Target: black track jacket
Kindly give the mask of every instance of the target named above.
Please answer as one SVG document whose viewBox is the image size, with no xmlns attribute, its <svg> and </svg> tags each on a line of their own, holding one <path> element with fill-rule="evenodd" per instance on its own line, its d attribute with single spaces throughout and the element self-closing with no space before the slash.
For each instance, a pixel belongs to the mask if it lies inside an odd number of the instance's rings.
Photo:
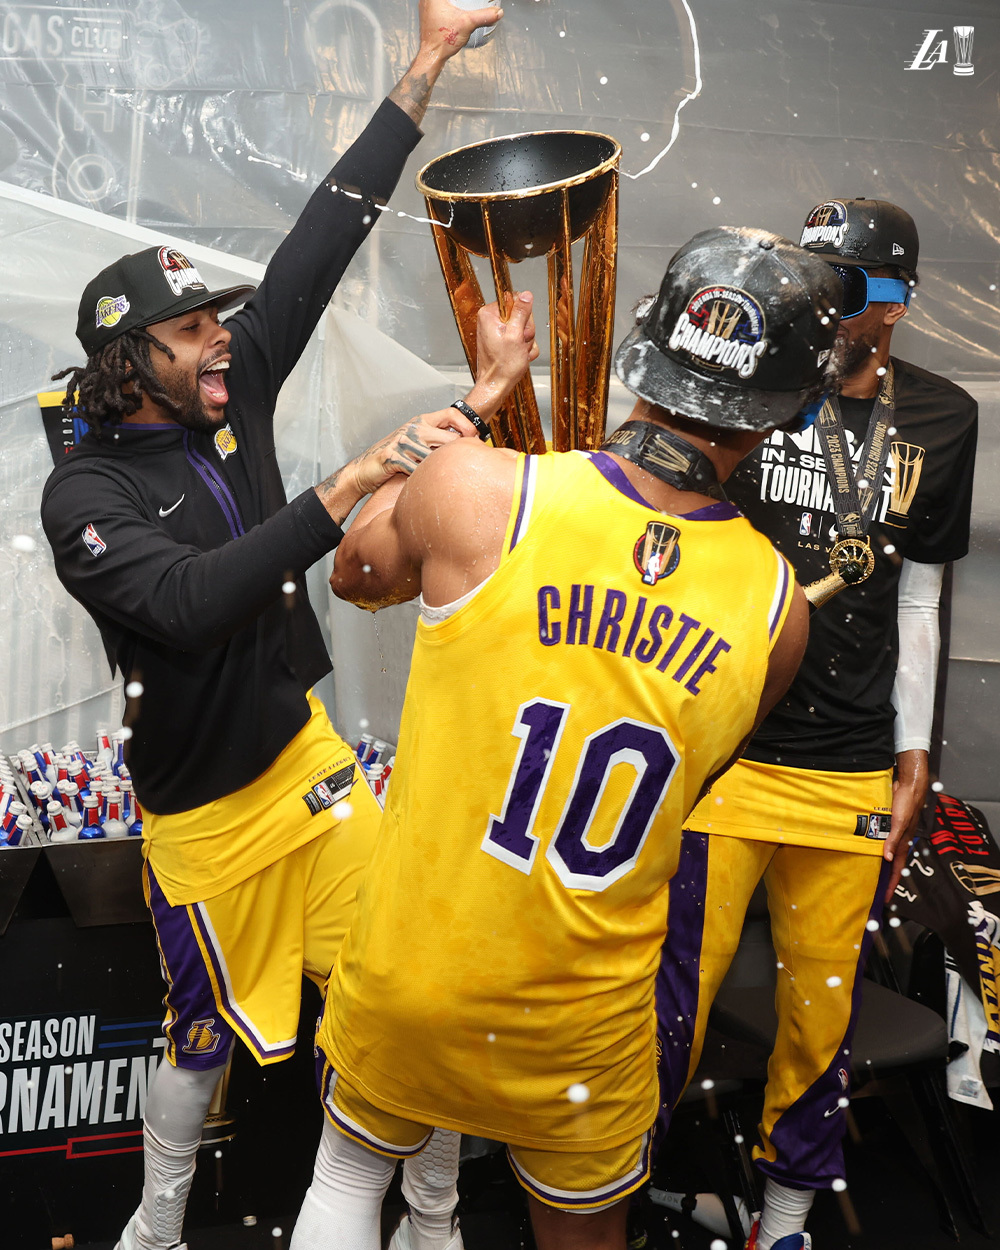
<svg viewBox="0 0 1000 1250">
<path fill-rule="evenodd" d="M 232 334 L 226 430 L 206 435 L 168 424 L 107 429 L 99 440 L 89 433 L 52 472 L 43 491 L 41 513 L 59 579 L 98 624 L 110 664 L 129 682 L 142 681 L 143 694 L 129 700 L 125 720 L 134 730 L 127 756 L 139 800 L 160 815 L 196 808 L 239 789 L 263 773 L 308 720 L 307 690 L 332 668 L 315 616 L 306 596 L 304 570 L 337 546 L 343 535 L 311 488 L 288 504 L 274 453 L 273 414 L 279 388 L 297 361 L 348 264 L 379 215 L 371 200 L 388 200 L 421 133 L 405 113 L 388 99 L 314 194 L 268 266 L 263 282 L 247 304 L 225 322 Z M 290 608 L 281 587 L 290 574 L 298 585 Z M 360 200 L 340 192 L 344 187 L 364 193 Z"/>
</svg>

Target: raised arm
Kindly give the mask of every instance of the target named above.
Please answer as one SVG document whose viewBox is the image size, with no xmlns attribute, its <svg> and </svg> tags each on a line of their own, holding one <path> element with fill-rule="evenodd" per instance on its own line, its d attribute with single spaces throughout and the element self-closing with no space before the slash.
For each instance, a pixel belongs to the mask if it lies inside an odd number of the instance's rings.
<svg viewBox="0 0 1000 1250">
<path fill-rule="evenodd" d="M 421 137 L 418 124 L 425 111 L 433 86 L 449 58 L 461 51 L 475 27 L 497 21 L 500 11 L 492 8 L 466 12 L 443 0 L 420 0 L 420 47 L 407 73 L 306 204 L 294 226 L 273 255 L 262 282 L 248 303 L 225 323 L 233 335 L 231 351 L 239 366 L 228 378 L 233 398 L 242 399 L 241 387 L 253 395 L 258 412 L 262 395 L 273 405 L 282 384 L 295 365 L 351 260 L 367 237 L 394 192 L 407 159 Z"/>
<path fill-rule="evenodd" d="M 477 27 L 494 25 L 502 16 L 502 9 L 491 5 L 467 11 L 456 7 L 447 0 L 420 0 L 420 42 L 418 51 L 408 70 L 389 96 L 417 125 L 421 124 L 434 85 L 448 59 L 465 47 Z"/>
</svg>

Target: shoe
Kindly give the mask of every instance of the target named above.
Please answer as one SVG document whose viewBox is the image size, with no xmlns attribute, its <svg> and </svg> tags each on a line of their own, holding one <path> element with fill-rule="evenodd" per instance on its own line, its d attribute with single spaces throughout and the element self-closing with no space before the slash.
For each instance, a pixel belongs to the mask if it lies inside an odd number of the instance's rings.
<svg viewBox="0 0 1000 1250">
<path fill-rule="evenodd" d="M 774 1243 L 771 1250 L 812 1250 L 811 1236 L 806 1231 L 787 1235 Z M 745 1250 L 758 1250 L 758 1240 L 760 1221 L 756 1220 L 751 1229 L 749 1237 L 745 1245 Z"/>
<path fill-rule="evenodd" d="M 146 1250 L 140 1244 L 135 1226 L 138 1211 L 130 1219 L 124 1229 L 119 1240 L 116 1244 L 115 1250 Z M 188 1250 L 187 1243 L 178 1243 L 168 1248 L 164 1246 L 164 1250 Z"/>
<path fill-rule="evenodd" d="M 388 1244 L 387 1250 L 412 1250 L 410 1223 L 408 1214 L 404 1214 Z M 465 1250 L 459 1226 L 457 1220 L 453 1224 L 453 1234 L 442 1250 Z M 125 1246 L 121 1250 L 128 1250 Z"/>
</svg>

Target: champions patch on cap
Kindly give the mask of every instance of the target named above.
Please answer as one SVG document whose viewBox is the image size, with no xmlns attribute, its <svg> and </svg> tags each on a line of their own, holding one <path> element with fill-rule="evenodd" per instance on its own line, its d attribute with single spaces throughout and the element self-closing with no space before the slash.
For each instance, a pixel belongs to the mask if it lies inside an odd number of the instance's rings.
<svg viewBox="0 0 1000 1250">
<path fill-rule="evenodd" d="M 103 297 L 98 301 L 96 309 L 96 328 L 104 327 L 110 328 L 116 325 L 124 314 L 128 312 L 131 306 L 125 294 L 117 297 Z"/>
<path fill-rule="evenodd" d="M 161 247 L 158 252 L 158 260 L 173 294 L 180 297 L 186 290 L 197 289 L 208 290 L 199 272 L 185 255 L 175 248 Z"/>
<path fill-rule="evenodd" d="M 848 213 L 844 203 L 833 200 L 817 205 L 811 212 L 804 225 L 800 240 L 800 246 L 807 247 L 831 246 L 838 248 L 843 245 L 848 229 Z"/>
<path fill-rule="evenodd" d="M 752 376 L 768 345 L 765 335 L 765 321 L 762 307 L 742 289 L 728 286 L 712 286 L 698 291 L 678 318 L 668 341 L 669 348 L 674 351 L 685 351 L 710 368 L 732 370 L 744 379 Z"/>
</svg>

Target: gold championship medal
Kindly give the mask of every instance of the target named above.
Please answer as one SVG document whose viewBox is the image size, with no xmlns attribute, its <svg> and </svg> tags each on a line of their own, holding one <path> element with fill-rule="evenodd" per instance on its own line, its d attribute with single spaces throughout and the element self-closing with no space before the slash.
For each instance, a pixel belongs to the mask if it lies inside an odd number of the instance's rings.
<svg viewBox="0 0 1000 1250">
<path fill-rule="evenodd" d="M 832 573 L 840 576 L 846 585 L 856 585 L 868 579 L 874 569 L 874 555 L 870 544 L 866 538 L 849 538 L 838 541 L 831 550 L 829 559 Z"/>
<path fill-rule="evenodd" d="M 862 455 L 860 471 L 856 479 L 839 409 L 835 401 L 827 400 L 818 417 L 817 426 L 833 497 L 839 532 L 845 535 L 834 544 L 829 554 L 830 574 L 804 587 L 803 592 L 813 609 L 821 606 L 846 587 L 860 584 L 870 577 L 875 567 L 874 553 L 866 534 L 878 497 L 878 485 L 881 481 L 889 450 L 886 436 L 890 428 L 894 410 L 894 372 L 890 362 L 886 371 L 874 406 Z M 923 455 L 908 457 L 902 449 L 910 449 L 908 444 L 893 443 L 892 448 L 897 464 L 892 503 L 899 506 L 902 516 L 909 508 L 919 480 Z M 899 465 L 908 470 L 902 483 Z"/>
<path fill-rule="evenodd" d="M 827 602 L 847 586 L 857 585 L 869 578 L 874 568 L 874 554 L 867 538 L 850 538 L 840 540 L 831 548 L 830 557 L 831 574 L 802 588 L 803 592 L 811 605 L 816 608 Z"/>
</svg>

